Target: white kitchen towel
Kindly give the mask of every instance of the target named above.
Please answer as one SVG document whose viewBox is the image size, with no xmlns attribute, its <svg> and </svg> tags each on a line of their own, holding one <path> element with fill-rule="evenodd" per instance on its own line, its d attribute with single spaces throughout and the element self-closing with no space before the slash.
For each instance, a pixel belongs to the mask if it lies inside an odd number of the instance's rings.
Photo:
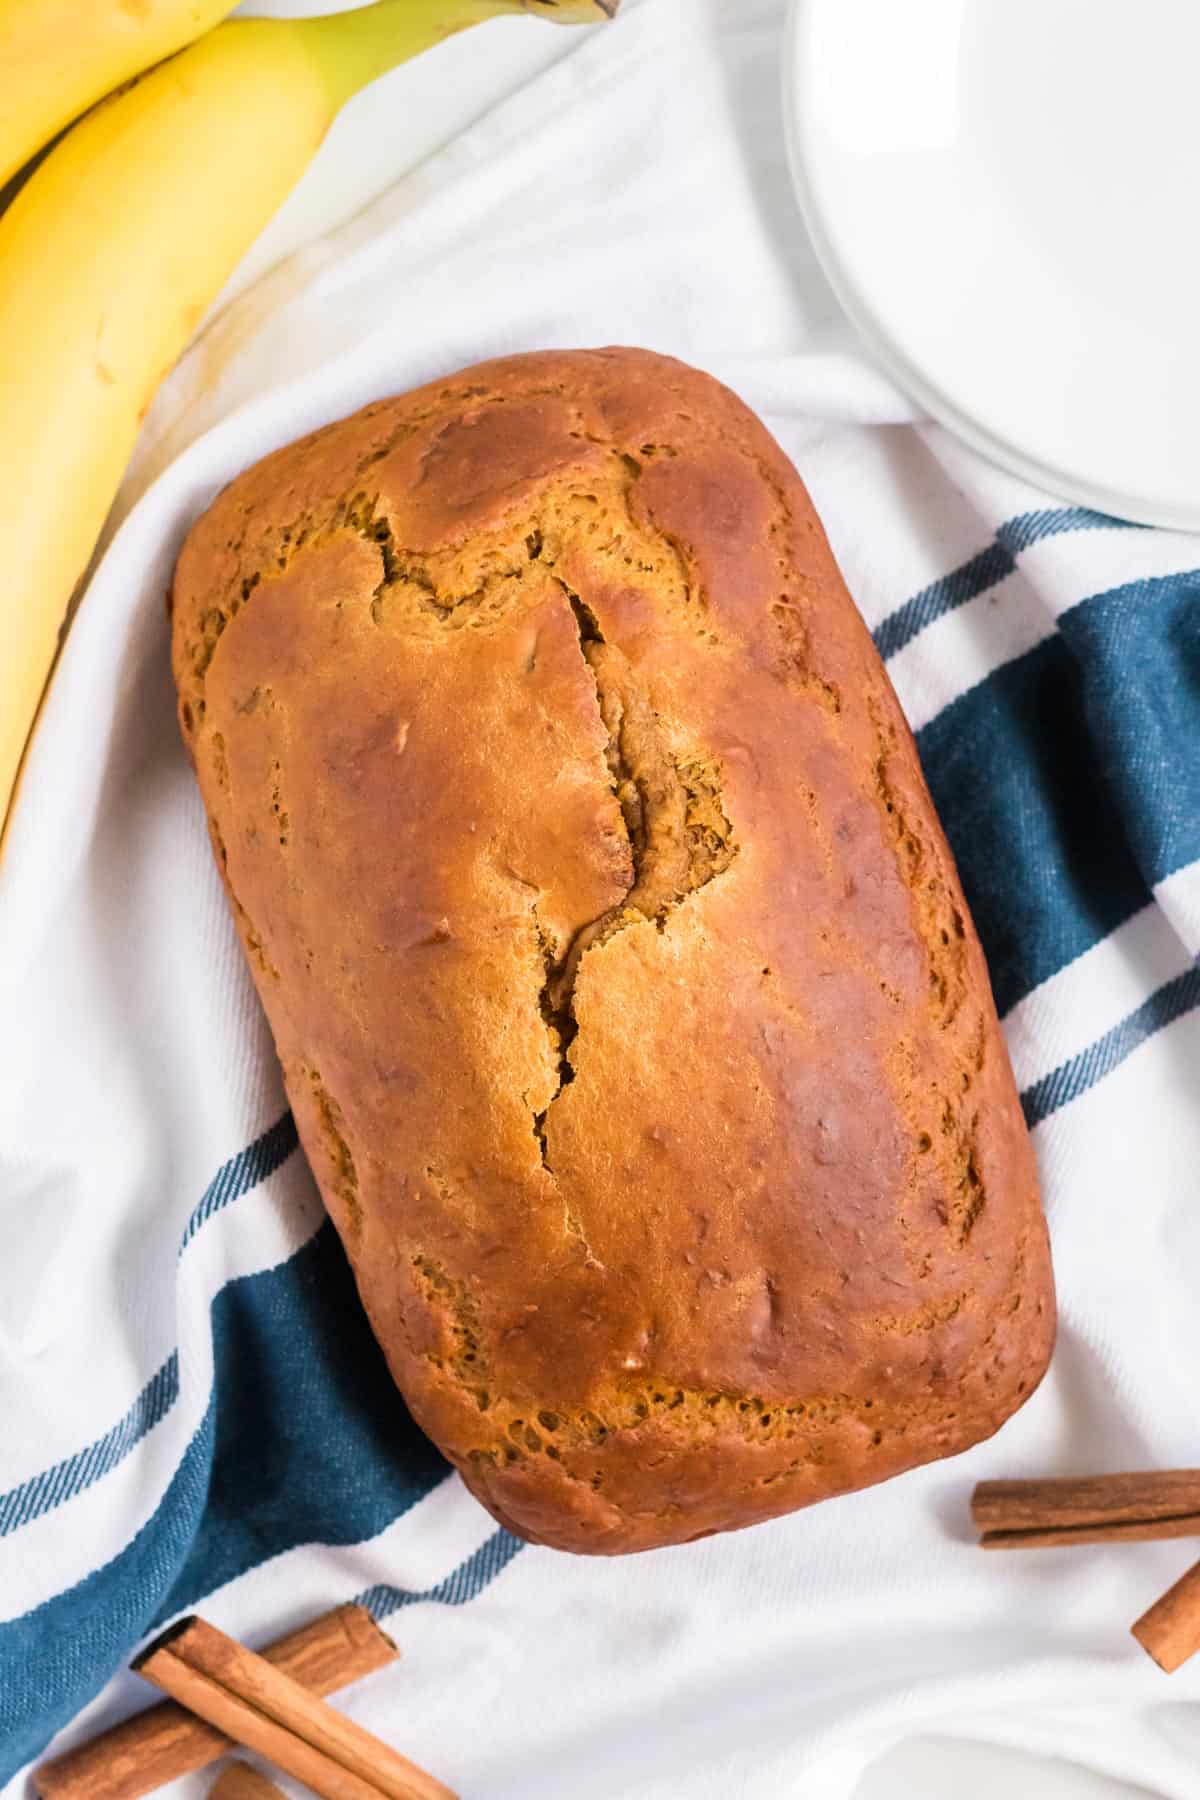
<svg viewBox="0 0 1200 1800">
<path fill-rule="evenodd" d="M 27 767 L 0 880 L 0 1776 L 13 1781 L 54 1735 L 60 1748 L 144 1703 L 142 1684 L 116 1672 L 153 1625 L 192 1605 L 254 1643 L 359 1595 L 403 1642 L 404 1661 L 347 1696 L 346 1706 L 471 1799 L 844 1800 L 870 1759 L 906 1734 L 949 1731 L 1051 1751 L 1185 1800 L 1200 1792 L 1200 1666 L 1164 1683 L 1125 1627 L 1190 1559 L 1181 1543 L 986 1557 L 971 1543 L 966 1498 L 981 1476 L 1200 1462 L 1200 1307 L 1200 638 L 1200 543 L 1060 504 L 995 471 L 918 420 L 844 327 L 805 241 L 785 173 L 778 81 L 781 0 L 640 0 L 339 233 L 245 296 L 192 350 L 154 407 L 111 540 L 72 630 Z M 996 1439 L 957 1459 L 764 1527 L 622 1562 L 569 1559 L 499 1533 L 412 1425 L 383 1371 L 301 1157 L 266 1032 L 229 922 L 173 716 L 164 597 L 183 532 L 224 483 L 260 454 L 360 404 L 502 351 L 609 342 L 638 343 L 688 358 L 728 381 L 761 413 L 802 470 L 905 705 L 983 937 L 1041 1167 L 1061 1289 L 1061 1340 L 1046 1384 Z"/>
</svg>

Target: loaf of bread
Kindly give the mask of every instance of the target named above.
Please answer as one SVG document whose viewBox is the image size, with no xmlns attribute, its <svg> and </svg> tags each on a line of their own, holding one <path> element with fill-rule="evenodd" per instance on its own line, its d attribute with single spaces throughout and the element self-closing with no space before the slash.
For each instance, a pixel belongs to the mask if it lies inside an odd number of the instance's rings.
<svg viewBox="0 0 1200 1800">
<path fill-rule="evenodd" d="M 232 483 L 190 533 L 174 578 L 174 661 L 183 731 L 198 773 L 219 867 L 280 1056 L 301 1139 L 355 1271 L 364 1306 L 412 1413 L 495 1517 L 527 1538 L 578 1552 L 630 1552 L 750 1524 L 958 1451 L 994 1431 L 1039 1382 L 1053 1342 L 1053 1286 L 1031 1152 L 981 954 L 903 717 L 795 470 L 747 408 L 707 376 L 648 352 L 612 350 L 515 356 L 368 408 L 272 455 Z"/>
</svg>

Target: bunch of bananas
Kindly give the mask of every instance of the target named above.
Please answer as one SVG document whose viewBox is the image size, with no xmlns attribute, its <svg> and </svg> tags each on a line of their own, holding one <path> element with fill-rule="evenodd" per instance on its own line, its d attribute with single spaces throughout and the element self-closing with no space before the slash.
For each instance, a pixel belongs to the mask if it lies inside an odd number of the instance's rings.
<svg viewBox="0 0 1200 1800">
<path fill-rule="evenodd" d="M 322 18 L 226 20 L 235 0 L 0 0 L 0 187 L 70 121 L 83 113 L 22 184 L 0 220 L 0 824 L 7 816 L 22 756 L 52 666 L 70 599 L 88 564 L 150 400 L 234 267 L 302 174 L 343 102 L 377 76 L 457 31 L 501 13 L 526 13 L 569 24 L 613 16 L 619 0 L 386 0 Z"/>
</svg>

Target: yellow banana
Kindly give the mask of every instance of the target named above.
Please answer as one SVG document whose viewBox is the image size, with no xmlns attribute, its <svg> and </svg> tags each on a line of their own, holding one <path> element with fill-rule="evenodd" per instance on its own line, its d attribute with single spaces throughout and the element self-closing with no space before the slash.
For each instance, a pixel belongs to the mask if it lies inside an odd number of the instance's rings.
<svg viewBox="0 0 1200 1800">
<path fill-rule="evenodd" d="M 570 23 L 612 16 L 618 0 L 379 0 L 372 6 L 319 18 L 230 20 L 95 109 L 54 148 L 0 219 L 0 753 L 0 820 L 5 814 L 73 589 L 84 572 L 153 392 L 242 255 L 300 177 L 343 101 L 384 71 L 456 31 L 497 14 L 527 12 Z"/>
<path fill-rule="evenodd" d="M 46 142 L 100 97 L 197 38 L 232 11 L 236 0 L 0 0 L 0 92 L 4 97 L 0 120 L 0 188 Z"/>
</svg>

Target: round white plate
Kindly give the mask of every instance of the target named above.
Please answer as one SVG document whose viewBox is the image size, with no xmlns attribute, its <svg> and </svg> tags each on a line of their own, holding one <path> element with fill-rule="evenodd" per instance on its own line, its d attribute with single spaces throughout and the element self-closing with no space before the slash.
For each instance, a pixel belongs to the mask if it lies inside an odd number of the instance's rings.
<svg viewBox="0 0 1200 1800">
<path fill-rule="evenodd" d="M 793 0 L 783 70 L 792 172 L 816 250 L 843 305 L 879 358 L 927 411 L 997 462 L 1063 497 L 1141 522 L 1200 530 L 1200 0 Z"/>
</svg>

